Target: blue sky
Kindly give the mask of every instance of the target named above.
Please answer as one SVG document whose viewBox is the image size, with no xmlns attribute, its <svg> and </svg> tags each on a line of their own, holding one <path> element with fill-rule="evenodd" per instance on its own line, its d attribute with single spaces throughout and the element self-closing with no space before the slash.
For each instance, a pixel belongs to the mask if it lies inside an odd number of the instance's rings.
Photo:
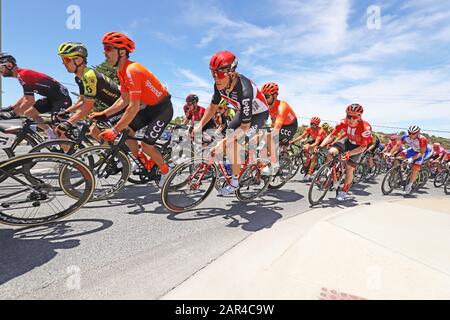
<svg viewBox="0 0 450 320">
<path fill-rule="evenodd" d="M 73 76 L 67 73 L 55 52 L 62 41 L 83 41 L 89 48 L 89 64 L 100 64 L 103 60 L 101 36 L 108 31 L 124 31 L 136 41 L 137 49 L 132 58 L 148 67 L 169 89 L 174 97 L 175 113 L 181 115 L 182 99 L 189 93 L 197 93 L 205 107 L 210 100 L 213 86 L 208 67 L 209 58 L 215 51 L 226 49 L 235 53 L 239 59 L 238 71 L 255 81 L 258 87 L 267 81 L 277 81 L 281 86 L 280 98 L 289 102 L 295 109 L 299 117 L 319 116 L 324 119 L 335 120 L 342 118 L 346 104 L 358 102 L 365 107 L 365 117 L 371 124 L 406 127 L 414 123 L 429 129 L 450 131 L 450 2 L 423 1 L 355 1 L 345 0 L 291 1 L 287 0 L 255 1 L 169 1 L 129 1 L 42 0 L 38 2 L 18 0 L 2 0 L 2 50 L 16 56 L 20 66 L 43 72 L 65 83 L 74 84 Z M 5 106 L 15 101 L 21 94 L 20 87 L 15 79 L 3 79 L 3 102 Z M 77 5 L 81 11 L 81 29 L 69 30 L 65 24 L 70 15 L 66 12 L 69 5 Z M 372 13 L 368 14 L 366 9 L 375 4 L 381 12 L 380 28 L 374 28 Z M 77 86 L 67 85 L 70 90 L 77 91 Z M 376 126 L 375 130 L 390 131 Z M 435 134 L 450 137 L 450 133 Z"/>
</svg>

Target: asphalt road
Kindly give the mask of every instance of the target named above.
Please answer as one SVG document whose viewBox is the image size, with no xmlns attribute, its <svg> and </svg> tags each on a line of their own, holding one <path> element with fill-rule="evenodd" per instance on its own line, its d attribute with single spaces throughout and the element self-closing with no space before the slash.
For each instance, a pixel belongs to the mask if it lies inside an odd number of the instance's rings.
<svg viewBox="0 0 450 320">
<path fill-rule="evenodd" d="M 217 197 L 215 190 L 197 210 L 180 214 L 171 214 L 159 203 L 159 191 L 154 185 L 146 186 L 129 185 L 113 199 L 92 203 L 64 220 L 50 225 L 32 228 L 15 228 L 0 225 L 0 299 L 129 299 L 136 298 L 157 299 L 178 285 L 254 232 L 267 228 L 284 219 L 311 212 L 306 196 L 309 184 L 300 183 L 300 174 L 280 190 L 266 192 L 261 200 L 246 204 L 240 202 L 234 197 L 225 198 Z M 402 196 L 382 196 L 379 178 L 376 182 L 360 184 L 353 191 L 354 199 L 339 205 L 331 198 L 323 205 L 333 210 Z M 435 189 L 430 182 L 416 197 L 440 196 L 444 194 L 442 189 Z M 220 277 L 233 277 L 233 273 L 216 275 Z M 260 250 L 265 250 L 262 242 Z"/>
</svg>

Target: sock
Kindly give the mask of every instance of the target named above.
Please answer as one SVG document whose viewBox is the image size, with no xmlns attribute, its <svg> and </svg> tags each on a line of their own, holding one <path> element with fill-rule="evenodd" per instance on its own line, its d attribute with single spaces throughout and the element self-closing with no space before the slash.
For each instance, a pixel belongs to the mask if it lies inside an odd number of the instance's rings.
<svg viewBox="0 0 450 320">
<path fill-rule="evenodd" d="M 164 175 L 168 173 L 169 171 L 169 167 L 165 162 L 160 168 L 161 173 Z"/>
<path fill-rule="evenodd" d="M 344 184 L 343 188 L 342 189 L 343 192 L 347 193 L 350 187 L 350 184 Z"/>
<path fill-rule="evenodd" d="M 233 175 L 233 176 L 230 183 L 231 186 L 236 187 L 238 186 L 238 176 Z"/>
</svg>

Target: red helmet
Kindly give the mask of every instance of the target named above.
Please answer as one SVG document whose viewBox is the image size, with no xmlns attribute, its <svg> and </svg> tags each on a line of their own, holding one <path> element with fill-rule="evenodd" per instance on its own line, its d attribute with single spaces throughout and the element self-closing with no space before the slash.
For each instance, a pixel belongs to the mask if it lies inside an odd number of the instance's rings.
<svg viewBox="0 0 450 320">
<path fill-rule="evenodd" d="M 127 36 L 121 33 L 117 32 L 109 32 L 103 36 L 102 43 L 108 45 L 112 46 L 118 49 L 125 49 L 130 53 L 134 51 L 135 49 L 135 44 L 133 40 L 132 40 Z"/>
<path fill-rule="evenodd" d="M 310 123 L 315 125 L 319 125 L 321 121 L 322 120 L 318 117 L 313 117 L 312 119 L 311 117 Z"/>
<path fill-rule="evenodd" d="M 264 84 L 261 89 L 261 92 L 266 95 L 269 95 L 278 94 L 279 90 L 279 86 L 274 82 L 271 82 Z"/>
<path fill-rule="evenodd" d="M 210 61 L 210 69 L 214 71 L 216 71 L 220 69 L 229 68 L 231 72 L 232 71 L 233 71 L 237 68 L 238 62 L 236 56 L 232 53 L 228 51 L 220 51 L 213 55 Z"/>
<path fill-rule="evenodd" d="M 346 112 L 347 114 L 356 115 L 362 115 L 364 110 L 362 106 L 358 104 L 352 104 L 347 107 Z"/>
<path fill-rule="evenodd" d="M 390 136 L 389 139 L 394 141 L 397 140 L 398 140 L 399 136 L 394 134 Z"/>
</svg>

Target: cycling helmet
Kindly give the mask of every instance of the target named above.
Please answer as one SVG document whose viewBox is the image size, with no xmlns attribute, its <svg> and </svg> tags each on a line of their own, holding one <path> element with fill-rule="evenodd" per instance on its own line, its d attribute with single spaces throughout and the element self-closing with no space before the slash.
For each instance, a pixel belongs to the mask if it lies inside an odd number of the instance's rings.
<svg viewBox="0 0 450 320">
<path fill-rule="evenodd" d="M 396 139 L 397 141 L 399 137 L 397 136 L 399 135 L 394 134 L 392 135 L 390 135 L 389 139 L 395 141 Z"/>
<path fill-rule="evenodd" d="M 186 102 L 189 103 L 198 103 L 199 101 L 199 97 L 197 95 L 193 94 L 189 94 L 186 98 Z"/>
<path fill-rule="evenodd" d="M 69 58 L 82 57 L 85 59 L 89 56 L 88 55 L 87 49 L 84 44 L 75 42 L 64 42 L 59 46 L 58 51 L 58 55 Z"/>
<path fill-rule="evenodd" d="M 358 104 L 352 104 L 347 107 L 346 112 L 347 114 L 356 115 L 362 115 L 364 110 L 362 106 Z"/>
<path fill-rule="evenodd" d="M 420 127 L 416 125 L 413 125 L 408 128 L 408 133 L 413 134 L 419 133 L 420 131 Z"/>
<path fill-rule="evenodd" d="M 234 71 L 237 67 L 238 63 L 237 57 L 232 53 L 228 51 L 220 51 L 213 55 L 210 61 L 210 68 L 212 71 L 216 71 L 220 69 L 230 68 L 229 69 L 230 71 Z"/>
<path fill-rule="evenodd" d="M 315 125 L 319 125 L 321 121 L 322 120 L 318 117 L 315 117 L 311 118 L 310 122 L 313 126 L 313 124 Z"/>
<path fill-rule="evenodd" d="M 13 56 L 6 53 L 0 53 L 0 64 L 3 64 L 7 62 L 13 63 L 14 65 L 18 64 L 16 62 L 16 60 Z"/>
<path fill-rule="evenodd" d="M 220 102 L 219 101 L 219 106 L 227 108 L 225 107 L 228 107 L 228 103 L 229 105 L 228 101 L 222 98 Z"/>
<path fill-rule="evenodd" d="M 261 89 L 261 91 L 263 94 L 268 95 L 278 94 L 279 90 L 279 86 L 274 82 L 271 82 L 264 84 Z"/>
<path fill-rule="evenodd" d="M 125 49 L 130 53 L 134 52 L 135 48 L 135 44 L 134 41 L 124 34 L 117 32 L 109 32 L 103 36 L 102 43 L 108 45 L 112 46 L 118 49 Z"/>
<path fill-rule="evenodd" d="M 321 128 L 328 132 L 330 131 L 330 127 L 328 123 L 326 122 L 324 122 L 321 127 L 323 127 Z"/>
</svg>

